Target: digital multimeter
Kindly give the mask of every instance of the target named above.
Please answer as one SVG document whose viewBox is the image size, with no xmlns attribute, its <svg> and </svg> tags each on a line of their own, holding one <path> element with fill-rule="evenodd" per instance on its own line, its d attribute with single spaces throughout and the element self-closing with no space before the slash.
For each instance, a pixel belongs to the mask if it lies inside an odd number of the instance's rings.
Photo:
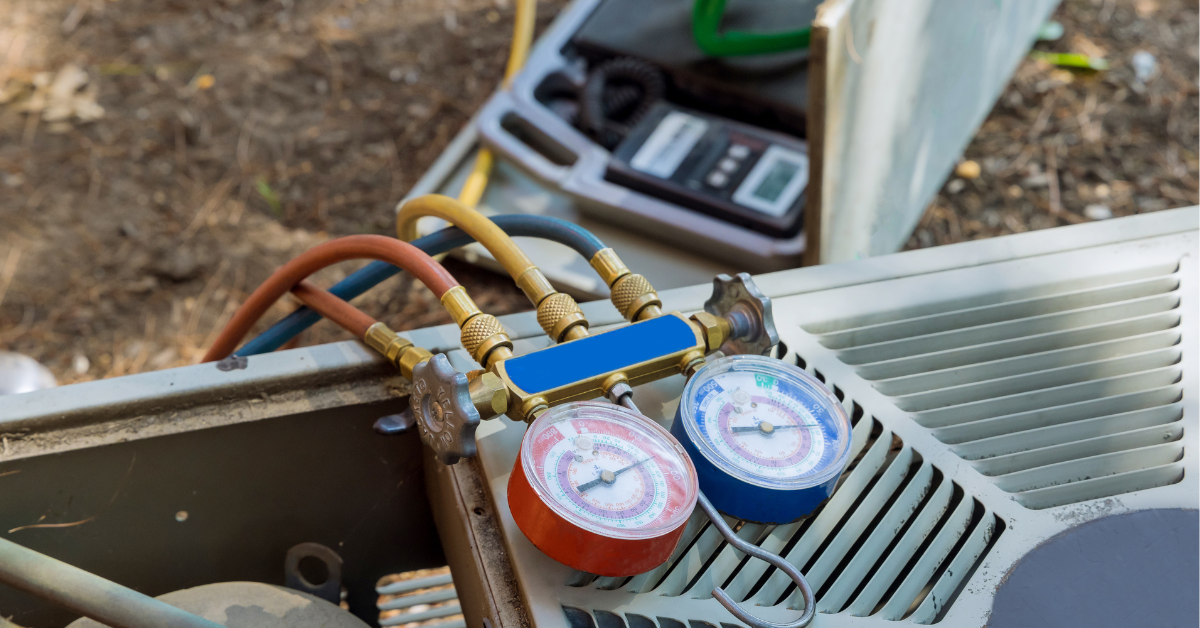
<svg viewBox="0 0 1200 628">
<path fill-rule="evenodd" d="M 660 101 L 633 128 L 615 150 L 606 172 L 607 180 L 654 197 L 775 237 L 788 237 L 800 232 L 809 170 L 806 143 L 788 136 L 683 108 Z"/>
</svg>

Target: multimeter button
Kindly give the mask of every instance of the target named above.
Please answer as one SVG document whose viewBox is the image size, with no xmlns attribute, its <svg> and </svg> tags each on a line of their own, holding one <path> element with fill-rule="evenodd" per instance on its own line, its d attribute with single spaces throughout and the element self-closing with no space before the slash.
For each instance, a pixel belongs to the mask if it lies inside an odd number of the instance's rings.
<svg viewBox="0 0 1200 628">
<path fill-rule="evenodd" d="M 733 159 L 727 158 L 722 160 L 718 163 L 718 167 L 720 170 L 730 174 L 737 171 L 739 167 L 739 163 Z"/>
<path fill-rule="evenodd" d="M 722 187 L 728 183 L 728 175 L 718 171 L 713 171 L 707 176 L 706 181 L 710 186 L 719 188 Z"/>
<path fill-rule="evenodd" d="M 748 146 L 740 144 L 732 144 L 729 148 L 727 153 L 731 158 L 739 160 L 748 157 L 751 151 Z"/>
</svg>

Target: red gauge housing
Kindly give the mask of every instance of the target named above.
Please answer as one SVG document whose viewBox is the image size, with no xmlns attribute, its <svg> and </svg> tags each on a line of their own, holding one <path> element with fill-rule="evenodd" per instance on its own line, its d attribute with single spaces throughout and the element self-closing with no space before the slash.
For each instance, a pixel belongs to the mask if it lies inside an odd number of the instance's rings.
<svg viewBox="0 0 1200 628">
<path fill-rule="evenodd" d="M 644 573 L 665 562 L 674 551 L 697 501 L 698 487 L 695 470 L 680 444 L 663 428 L 633 411 L 609 403 L 577 402 L 553 408 L 534 421 L 525 436 L 508 485 L 509 506 L 517 525 L 537 548 L 555 560 L 577 570 L 601 576 L 621 577 Z"/>
</svg>

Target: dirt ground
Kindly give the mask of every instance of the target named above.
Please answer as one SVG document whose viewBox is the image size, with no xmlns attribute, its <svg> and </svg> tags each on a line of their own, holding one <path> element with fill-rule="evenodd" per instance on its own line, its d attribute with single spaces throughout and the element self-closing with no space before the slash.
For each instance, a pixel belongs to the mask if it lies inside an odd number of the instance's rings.
<svg viewBox="0 0 1200 628">
<path fill-rule="evenodd" d="M 1025 59 L 966 151 L 955 175 L 950 176 L 906 247 L 919 248 L 1197 204 L 1200 190 L 1197 185 L 1200 99 L 1197 90 L 1200 8 L 1195 0 L 1065 0 L 1052 18 L 1064 26 L 1061 39 L 1037 43 L 1037 51 L 1081 53 L 1107 60 L 1111 68 L 1101 72 L 1065 70 L 1033 58 Z M 1139 79 L 1135 71 L 1135 54 L 1145 60 L 1148 52 L 1156 66 Z"/>
<path fill-rule="evenodd" d="M 241 300 L 278 265 L 320 241 L 349 233 L 393 233 L 393 207 L 494 89 L 504 68 L 513 9 L 511 0 L 228 0 L 199 4 L 172 0 L 0 0 L 0 348 L 28 354 L 48 365 L 63 384 L 196 362 Z M 1024 62 L 938 197 L 908 245 L 915 248 L 1197 203 L 1197 3 L 1193 0 L 1067 0 L 1055 15 L 1066 31 L 1059 41 L 1038 43 L 1037 49 L 1103 56 L 1112 66 L 1104 72 L 1069 72 L 1032 59 Z M 361 307 L 400 330 L 450 321 L 427 290 L 401 277 L 360 299 Z M 527 308 L 508 279 L 449 261 L 484 310 L 499 314 Z M 301 338 L 306 344 L 342 339 L 347 335 L 324 321 Z M 1156 68 L 1139 80 L 1132 63 L 1137 50 L 1153 54 Z M 543 27 L 563 3 L 557 0 L 539 5 L 539 22 Z M 317 277 L 326 286 L 356 268 L 347 264 Z M 294 306 L 284 301 L 269 315 L 272 321 Z"/>
</svg>

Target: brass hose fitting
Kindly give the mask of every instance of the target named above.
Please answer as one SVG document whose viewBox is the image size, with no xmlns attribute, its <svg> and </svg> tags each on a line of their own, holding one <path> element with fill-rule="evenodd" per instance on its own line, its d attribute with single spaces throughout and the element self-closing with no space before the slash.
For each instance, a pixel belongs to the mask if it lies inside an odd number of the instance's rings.
<svg viewBox="0 0 1200 628">
<path fill-rule="evenodd" d="M 582 311 L 574 299 L 570 295 L 563 293 L 554 293 L 546 298 L 538 305 L 537 314 L 538 322 L 549 337 L 558 343 L 576 339 L 587 335 L 588 323 Z"/>
<path fill-rule="evenodd" d="M 496 317 L 481 312 L 467 294 L 464 287 L 458 286 L 444 293 L 441 302 L 461 328 L 461 343 L 474 359 L 486 368 L 492 361 L 506 359 L 512 355 L 512 341 Z"/>
<path fill-rule="evenodd" d="M 582 311 L 571 296 L 555 290 L 538 267 L 530 267 L 516 279 L 517 285 L 537 308 L 539 324 L 550 338 L 557 343 L 576 339 L 587 335 L 588 323 Z"/>
<path fill-rule="evenodd" d="M 606 248 L 597 252 L 589 262 L 610 289 L 612 303 L 629 322 L 654 318 L 661 315 L 661 301 L 653 287 L 645 277 L 639 274 L 633 274 L 623 263 L 611 248 Z"/>
<path fill-rule="evenodd" d="M 417 347 L 409 340 L 401 337 L 383 323 L 377 322 L 367 329 L 364 340 L 367 345 L 381 354 L 390 362 L 398 367 L 402 376 L 411 380 L 413 376 L 413 369 L 419 364 L 431 358 L 432 354 L 423 348 Z"/>
</svg>

